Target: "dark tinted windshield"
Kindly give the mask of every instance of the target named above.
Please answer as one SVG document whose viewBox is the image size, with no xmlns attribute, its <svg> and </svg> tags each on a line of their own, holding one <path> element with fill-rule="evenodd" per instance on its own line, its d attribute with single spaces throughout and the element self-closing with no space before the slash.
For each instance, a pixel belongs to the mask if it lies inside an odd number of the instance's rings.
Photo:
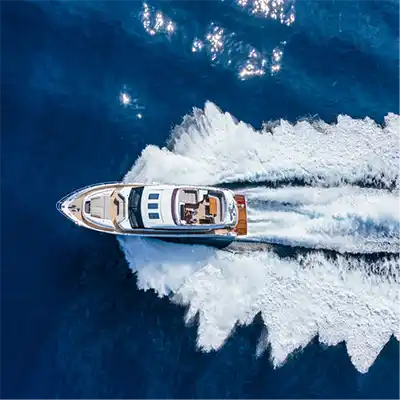
<svg viewBox="0 0 400 400">
<path fill-rule="evenodd" d="M 140 209 L 143 190 L 143 186 L 139 188 L 133 188 L 130 193 L 129 198 L 128 206 L 129 210 L 129 218 L 130 224 L 132 228 L 144 228 L 143 222 Z"/>
</svg>

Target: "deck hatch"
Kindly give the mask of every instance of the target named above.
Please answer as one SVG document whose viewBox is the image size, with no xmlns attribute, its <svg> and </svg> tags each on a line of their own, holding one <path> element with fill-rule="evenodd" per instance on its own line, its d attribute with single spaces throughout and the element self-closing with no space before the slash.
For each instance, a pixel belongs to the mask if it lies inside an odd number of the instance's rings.
<svg viewBox="0 0 400 400">
<path fill-rule="evenodd" d="M 160 219 L 160 217 L 159 213 L 149 213 L 148 215 L 149 219 Z"/>
<path fill-rule="evenodd" d="M 149 203 L 148 205 L 148 209 L 149 209 L 153 210 L 158 209 L 158 203 Z"/>
<path fill-rule="evenodd" d="M 151 200 L 155 200 L 159 199 L 159 193 L 151 193 L 148 195 L 148 199 Z"/>
</svg>

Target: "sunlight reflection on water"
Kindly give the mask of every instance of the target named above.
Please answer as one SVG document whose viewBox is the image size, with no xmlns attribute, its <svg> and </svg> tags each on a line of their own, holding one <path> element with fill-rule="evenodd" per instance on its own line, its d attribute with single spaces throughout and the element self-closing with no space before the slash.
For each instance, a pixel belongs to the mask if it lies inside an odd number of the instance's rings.
<svg viewBox="0 0 400 400">
<path fill-rule="evenodd" d="M 268 74 L 273 75 L 281 70 L 283 51 L 286 41 L 281 41 L 270 51 L 261 51 L 248 44 L 236 39 L 236 33 L 228 30 L 220 24 L 210 21 L 209 25 L 203 36 L 194 36 L 187 35 L 189 42 L 188 46 L 192 53 L 204 53 L 213 65 L 218 65 L 233 70 L 241 80 L 253 77 L 260 77 Z M 257 18 L 276 20 L 287 26 L 291 26 L 295 20 L 294 2 L 290 0 L 236 0 L 230 5 Z M 172 40 L 178 29 L 177 23 L 155 7 L 143 1 L 141 15 L 141 22 L 146 32 L 152 36 L 163 35 Z"/>
</svg>

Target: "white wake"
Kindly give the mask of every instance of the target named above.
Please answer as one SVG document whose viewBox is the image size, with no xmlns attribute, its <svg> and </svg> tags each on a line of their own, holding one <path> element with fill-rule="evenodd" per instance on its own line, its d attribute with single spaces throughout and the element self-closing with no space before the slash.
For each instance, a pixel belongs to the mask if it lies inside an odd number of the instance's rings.
<svg viewBox="0 0 400 400">
<path fill-rule="evenodd" d="M 331 346 L 345 340 L 348 353 L 355 367 L 361 372 L 366 372 L 372 364 L 392 334 L 400 339 L 399 290 L 395 281 L 398 277 L 397 261 L 381 261 L 379 267 L 381 275 L 366 275 L 365 270 L 369 268 L 360 261 L 350 261 L 343 257 L 334 262 L 329 260 L 321 253 L 312 254 L 303 259 L 281 259 L 272 252 L 260 252 L 244 254 L 235 254 L 202 246 L 193 246 L 164 243 L 160 241 L 122 237 L 119 241 L 132 270 L 137 272 L 139 289 L 153 289 L 161 296 L 173 293 L 175 302 L 188 306 L 187 323 L 199 312 L 198 346 L 206 351 L 220 348 L 231 333 L 237 323 L 250 324 L 257 313 L 261 312 L 268 334 L 260 337 L 258 353 L 270 345 L 273 365 L 280 366 L 292 351 L 307 345 L 318 333 L 321 342 Z M 397 278 L 390 278 L 393 273 Z"/>
<path fill-rule="evenodd" d="M 395 193 L 374 189 L 364 189 L 356 187 L 347 186 L 331 188 L 299 187 L 289 187 L 274 189 L 260 187 L 251 189 L 240 189 L 241 193 L 245 194 L 248 202 L 249 237 L 255 240 L 259 240 L 271 243 L 303 246 L 311 248 L 335 250 L 341 252 L 363 253 L 380 252 L 397 252 L 399 248 L 400 215 L 399 200 Z"/>
<path fill-rule="evenodd" d="M 125 177 L 125 181 L 200 184 L 218 184 L 230 182 L 265 182 L 300 180 L 313 187 L 255 188 L 245 190 L 248 198 L 250 238 L 294 245 L 301 243 L 308 246 L 360 252 L 388 251 L 398 244 L 399 228 L 398 192 L 387 190 L 399 187 L 398 167 L 399 155 L 398 136 L 399 116 L 390 113 L 385 119 L 385 126 L 381 127 L 369 119 L 357 120 L 341 115 L 336 124 L 330 125 L 320 122 L 299 122 L 293 125 L 283 120 L 270 131 L 258 131 L 222 112 L 211 103 L 207 103 L 204 111 L 196 110 L 174 129 L 168 148 L 146 147 L 132 169 Z M 188 307 L 187 321 L 199 313 L 198 346 L 206 351 L 220 348 L 237 323 L 249 324 L 260 311 L 268 333 L 262 335 L 257 350 L 260 354 L 269 345 L 274 366 L 280 366 L 294 350 L 306 346 L 317 334 L 321 342 L 331 346 L 344 341 L 353 364 L 361 372 L 367 371 L 392 335 L 399 339 L 399 259 L 381 260 L 372 265 L 354 258 L 339 256 L 334 261 L 319 251 L 302 258 L 281 258 L 271 251 L 237 254 L 202 246 L 169 244 L 154 240 L 124 237 L 118 239 L 129 265 L 138 274 L 138 284 L 141 289 L 154 289 L 160 296 L 171 295 L 174 301 Z M 354 183 L 375 184 L 386 189 L 366 189 L 355 187 Z"/>
<path fill-rule="evenodd" d="M 174 128 L 168 149 L 149 145 L 144 150 L 132 169 L 125 177 L 126 181 L 138 180 L 144 182 L 195 184 L 217 184 L 242 181 L 251 182 L 269 182 L 299 179 L 307 183 L 330 186 L 345 183 L 377 184 L 388 188 L 394 186 L 399 188 L 399 140 L 400 116 L 390 113 L 385 118 L 385 126 L 381 127 L 369 118 L 359 120 L 346 116 L 339 116 L 336 124 L 329 125 L 321 121 L 309 122 L 304 121 L 294 124 L 281 120 L 274 128 L 257 131 L 247 124 L 237 121 L 230 114 L 221 112 L 213 103 L 207 102 L 204 110 L 194 109 L 193 114 L 185 116 L 181 125 Z"/>
</svg>

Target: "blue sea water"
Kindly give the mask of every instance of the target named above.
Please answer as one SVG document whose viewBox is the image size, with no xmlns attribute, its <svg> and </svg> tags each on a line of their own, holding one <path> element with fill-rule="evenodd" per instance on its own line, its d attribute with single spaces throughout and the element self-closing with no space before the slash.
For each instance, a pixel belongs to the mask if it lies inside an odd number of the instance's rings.
<svg viewBox="0 0 400 400">
<path fill-rule="evenodd" d="M 398 279 L 393 279 L 378 265 L 398 265 L 398 252 L 391 250 L 399 229 L 398 203 L 399 11 L 396 1 L 176 1 L 96 1 L 1 1 L 1 362 L 1 396 L 7 398 L 399 398 L 399 336 L 393 327 L 398 323 Z M 77 228 L 56 212 L 55 202 L 67 193 L 86 184 L 126 178 L 236 185 L 249 193 L 254 205 L 268 206 L 269 214 L 253 214 L 254 237 L 277 243 L 338 251 L 356 247 L 358 256 L 332 256 L 319 252 L 300 267 L 290 255 L 228 256 L 201 248 L 149 242 L 121 242 L 110 236 Z M 267 277 L 264 287 L 248 285 L 254 265 L 265 266 Z M 292 271 L 296 269 L 296 287 L 302 293 L 284 297 Z M 257 357 L 256 349 L 265 329 L 270 333 L 269 347 Z M 247 311 L 241 303 L 256 288 L 264 298 L 245 303 L 254 311 Z M 382 271 L 365 286 L 362 269 Z M 325 327 L 332 315 L 324 309 L 339 310 L 337 323 Z M 351 266 L 335 276 L 335 267 L 346 263 Z M 185 324 L 185 313 L 196 315 L 190 324 Z M 269 123 L 263 136 L 258 135 L 263 123 Z M 323 227 L 311 223 L 328 220 Z M 235 120 L 247 123 L 235 128 Z M 283 281 L 282 291 L 273 292 Z"/>
</svg>

